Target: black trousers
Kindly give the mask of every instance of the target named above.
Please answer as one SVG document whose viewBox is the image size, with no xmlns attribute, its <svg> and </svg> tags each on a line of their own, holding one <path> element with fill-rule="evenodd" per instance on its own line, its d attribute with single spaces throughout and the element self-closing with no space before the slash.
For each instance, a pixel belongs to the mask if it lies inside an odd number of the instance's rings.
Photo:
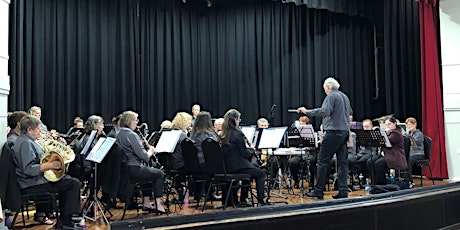
<svg viewBox="0 0 460 230">
<path fill-rule="evenodd" d="M 325 185 L 328 179 L 329 166 L 331 162 L 332 158 L 335 152 L 337 157 L 338 169 L 338 187 L 339 193 L 348 193 L 347 181 L 348 171 L 347 148 L 346 143 L 349 137 L 349 130 L 338 130 L 336 131 L 326 131 L 322 142 L 318 156 L 318 164 L 317 173 L 318 178 L 317 183 L 314 188 L 316 194 L 322 195 L 325 189 Z"/>
<path fill-rule="evenodd" d="M 413 182 L 412 173 L 412 167 L 415 163 L 416 161 L 425 159 L 425 156 L 423 155 L 413 155 L 409 157 L 408 166 L 407 164 L 408 168 L 407 168 L 409 175 L 409 179 L 412 183 Z M 421 172 L 421 176 L 422 174 L 424 172 Z"/>
<path fill-rule="evenodd" d="M 305 156 L 303 157 L 308 159 L 304 160 L 304 166 L 303 170 L 305 170 L 308 162 L 311 176 L 310 181 L 311 185 L 309 186 L 313 186 L 314 178 L 316 174 L 317 168 L 316 150 L 313 150 L 309 151 L 305 151 L 306 157 Z M 301 168 L 301 157 L 299 156 L 292 156 L 288 163 L 293 180 L 297 183 L 299 182 L 299 172 Z"/>
<path fill-rule="evenodd" d="M 380 155 L 375 155 L 371 157 L 373 158 L 368 159 L 367 163 L 368 167 L 371 177 L 372 184 L 377 185 L 384 185 L 387 183 L 385 175 L 385 173 L 387 173 L 389 169 L 387 165 L 386 161 L 384 157 Z"/>
<path fill-rule="evenodd" d="M 74 214 L 78 214 L 81 212 L 80 195 L 80 181 L 67 175 L 62 178 L 56 182 L 51 182 L 22 189 L 22 193 L 50 192 L 55 192 L 59 194 L 59 205 L 61 216 L 71 215 Z M 48 208 L 52 204 L 37 204 L 36 208 L 37 212 L 49 212 Z"/>
<path fill-rule="evenodd" d="M 128 166 L 128 172 L 131 183 L 135 183 L 142 182 L 152 181 L 153 185 L 152 184 L 153 188 L 154 196 L 155 198 L 162 197 L 163 186 L 164 180 L 164 174 L 162 170 L 156 168 L 144 166 Z M 143 186 L 144 190 L 142 192 L 144 197 L 145 196 L 150 196 L 152 192 L 153 191 L 145 186 Z"/>
<path fill-rule="evenodd" d="M 245 168 L 237 170 L 233 172 L 229 172 L 230 174 L 232 173 L 236 174 L 238 173 L 245 174 L 249 174 L 251 177 L 251 179 L 254 179 L 256 183 L 257 197 L 259 201 L 263 200 L 264 196 L 264 190 L 265 174 L 263 170 L 259 168 L 254 167 L 252 168 Z M 249 187 L 245 187 L 247 188 L 242 188 L 241 191 L 242 197 L 240 197 L 241 202 L 242 200 L 246 198 L 249 190 Z"/>
</svg>

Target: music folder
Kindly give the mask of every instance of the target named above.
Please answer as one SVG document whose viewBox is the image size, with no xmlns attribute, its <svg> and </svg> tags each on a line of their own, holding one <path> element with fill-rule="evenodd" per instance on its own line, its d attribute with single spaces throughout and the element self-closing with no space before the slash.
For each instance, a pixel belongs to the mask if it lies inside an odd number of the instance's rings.
<svg viewBox="0 0 460 230">
<path fill-rule="evenodd" d="M 261 129 L 259 132 L 261 132 L 259 141 L 257 147 L 259 149 L 274 149 L 278 148 L 283 137 L 288 127 L 286 126 L 284 127 L 277 127 Z"/>
<path fill-rule="evenodd" d="M 96 144 L 92 149 L 86 158 L 86 160 L 87 160 L 99 163 L 104 159 L 106 155 L 110 150 L 116 140 L 115 138 L 107 137 L 108 138 L 102 137 L 101 137 Z"/>
<path fill-rule="evenodd" d="M 96 135 L 97 131 L 96 130 L 92 130 L 87 142 L 86 143 L 83 149 L 80 154 L 82 155 L 86 155 L 87 152 Z"/>
<path fill-rule="evenodd" d="M 181 130 L 172 130 L 166 131 L 166 130 L 161 132 L 161 135 L 157 144 L 155 147 L 155 152 L 165 152 L 172 153 L 174 150 L 177 144 L 182 132 Z"/>
</svg>

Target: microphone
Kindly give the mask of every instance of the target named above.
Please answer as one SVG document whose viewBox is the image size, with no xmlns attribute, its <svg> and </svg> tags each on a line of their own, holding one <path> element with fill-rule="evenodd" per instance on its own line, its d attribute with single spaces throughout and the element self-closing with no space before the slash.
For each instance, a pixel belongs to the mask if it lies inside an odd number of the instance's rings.
<svg viewBox="0 0 460 230">
<path fill-rule="evenodd" d="M 276 106 L 276 104 L 273 104 L 270 110 L 269 116 L 269 120 L 273 119 L 274 115 L 274 110 Z"/>
<path fill-rule="evenodd" d="M 271 112 L 275 109 L 276 105 L 277 104 L 273 104 L 271 108 Z"/>
</svg>

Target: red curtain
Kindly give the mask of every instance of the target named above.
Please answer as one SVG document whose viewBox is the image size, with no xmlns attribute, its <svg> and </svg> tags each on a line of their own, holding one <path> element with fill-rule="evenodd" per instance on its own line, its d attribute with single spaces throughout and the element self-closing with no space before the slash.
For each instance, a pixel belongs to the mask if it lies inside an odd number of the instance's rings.
<svg viewBox="0 0 460 230">
<path fill-rule="evenodd" d="M 422 88 L 422 112 L 423 130 L 424 134 L 432 138 L 431 158 L 430 163 L 433 170 L 433 178 L 444 179 L 448 178 L 448 174 L 446 158 L 445 137 L 441 84 L 438 40 L 439 28 L 439 11 L 438 0 L 416 0 L 419 4 L 420 35 L 421 53 L 421 66 Z M 425 177 L 429 175 L 425 168 L 424 173 Z"/>
</svg>

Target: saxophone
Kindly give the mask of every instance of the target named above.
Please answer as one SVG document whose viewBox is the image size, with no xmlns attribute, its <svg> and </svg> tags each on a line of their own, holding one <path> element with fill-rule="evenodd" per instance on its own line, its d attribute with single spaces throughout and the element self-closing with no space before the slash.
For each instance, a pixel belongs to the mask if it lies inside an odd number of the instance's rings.
<svg viewBox="0 0 460 230">
<path fill-rule="evenodd" d="M 54 182 L 60 180 L 64 176 L 69 164 L 75 159 L 75 154 L 73 150 L 69 146 L 65 145 L 54 139 L 52 135 L 48 132 L 42 131 L 40 135 L 36 142 L 42 148 L 44 152 L 40 160 L 40 164 L 48 162 L 56 161 L 60 161 L 62 167 L 59 169 L 48 170 L 44 172 L 44 177 L 49 181 Z"/>
</svg>

